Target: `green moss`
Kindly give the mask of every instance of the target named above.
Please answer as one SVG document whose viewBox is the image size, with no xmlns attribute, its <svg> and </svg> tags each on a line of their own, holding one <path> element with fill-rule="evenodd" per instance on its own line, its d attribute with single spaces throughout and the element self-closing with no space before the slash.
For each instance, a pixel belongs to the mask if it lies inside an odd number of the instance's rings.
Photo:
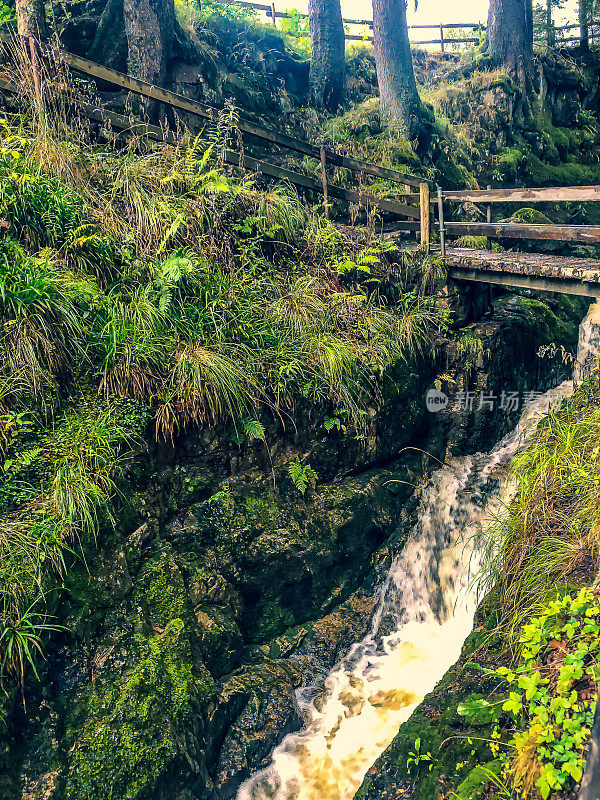
<svg viewBox="0 0 600 800">
<path fill-rule="evenodd" d="M 134 597 L 134 602 L 144 608 L 152 625 L 163 627 L 176 618 L 185 617 L 189 608 L 188 600 L 181 572 L 170 547 L 161 542 L 159 554 L 153 557 L 146 562 L 137 578 Z"/>
<path fill-rule="evenodd" d="M 280 513 L 273 497 L 266 493 L 260 495 L 247 497 L 244 501 L 244 509 L 238 513 L 240 520 L 247 524 L 260 527 L 268 531 L 274 532 L 280 524 Z"/>
<path fill-rule="evenodd" d="M 518 171 L 525 158 L 523 153 L 518 147 L 506 147 L 500 154 L 497 164 L 497 170 L 502 180 L 513 182 L 517 180 Z"/>
<path fill-rule="evenodd" d="M 533 154 L 528 154 L 525 159 L 524 170 L 528 178 L 533 185 L 561 185 L 565 186 L 574 185 L 593 185 L 600 183 L 600 164 L 584 164 L 576 162 L 568 162 L 555 165 L 546 164 Z"/>
<path fill-rule="evenodd" d="M 193 673 L 189 644 L 184 634 L 184 623 L 177 618 L 167 625 L 163 634 L 147 640 L 136 636 L 136 665 L 119 676 L 112 676 L 93 686 L 88 695 L 83 719 L 73 720 L 69 734 L 74 740 L 65 796 L 70 800 L 137 800 L 167 772 L 175 760 L 181 757 L 180 741 L 190 717 L 213 694 L 214 684 L 205 674 L 198 684 Z"/>
<path fill-rule="evenodd" d="M 516 211 L 512 214 L 511 219 L 520 222 L 532 224 L 550 224 L 552 221 L 544 214 L 537 209 L 529 208 L 523 208 Z"/>
</svg>

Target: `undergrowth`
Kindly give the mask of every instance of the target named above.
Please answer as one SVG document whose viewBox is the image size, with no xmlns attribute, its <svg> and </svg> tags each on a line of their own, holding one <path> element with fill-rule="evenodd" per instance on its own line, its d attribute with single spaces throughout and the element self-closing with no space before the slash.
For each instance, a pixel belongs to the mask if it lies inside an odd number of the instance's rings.
<svg viewBox="0 0 600 800">
<path fill-rule="evenodd" d="M 28 664 L 32 667 L 64 574 L 78 553 L 113 525 L 128 461 L 141 451 L 149 428 L 155 438 L 171 444 L 190 426 L 217 426 L 235 441 L 265 437 L 264 421 L 289 426 L 300 408 L 305 416 L 344 409 L 346 424 L 361 428 L 366 407 L 380 402 L 379 384 L 386 369 L 428 352 L 447 319 L 422 292 L 401 294 L 392 308 L 369 271 L 343 269 L 348 263 L 361 264 L 361 254 L 368 251 L 374 264 L 381 254 L 375 242 L 348 240 L 323 217 L 311 212 L 289 187 L 260 188 L 252 176 L 224 167 L 226 149 L 237 142 L 235 113 L 228 108 L 215 127 L 194 138 L 185 133 L 174 147 L 133 141 L 116 151 L 89 144 L 85 132 L 42 110 L 30 122 L 2 122 L 0 141 L 0 420 L 3 606 L 0 610 L 0 677 L 21 681 Z M 17 630 L 34 619 L 37 639 L 18 639 L 8 650 L 9 632 Z"/>
<path fill-rule="evenodd" d="M 456 800 L 472 800 L 476 797 L 542 800 L 570 797 L 585 768 L 584 753 L 593 721 L 598 689 L 598 656 L 600 652 L 600 607 L 597 576 L 600 562 L 600 509 L 598 489 L 600 482 L 600 386 L 597 373 L 585 381 L 558 411 L 552 411 L 542 420 L 530 445 L 512 464 L 517 489 L 506 513 L 486 533 L 489 549 L 484 573 L 492 592 L 486 601 L 498 623 L 493 635 L 495 660 L 505 664 L 491 669 L 471 663 L 466 666 L 479 669 L 496 682 L 489 696 L 470 695 L 457 710 L 469 726 L 490 726 L 484 732 L 480 727 L 476 735 L 489 745 L 491 762 L 475 766 L 455 790 Z"/>
</svg>

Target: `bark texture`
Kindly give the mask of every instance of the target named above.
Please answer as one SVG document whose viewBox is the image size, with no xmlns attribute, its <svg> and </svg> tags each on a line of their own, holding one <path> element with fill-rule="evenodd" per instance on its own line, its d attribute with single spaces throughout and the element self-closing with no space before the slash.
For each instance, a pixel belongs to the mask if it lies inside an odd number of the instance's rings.
<svg viewBox="0 0 600 800">
<path fill-rule="evenodd" d="M 329 111 L 335 111 L 343 99 L 345 87 L 345 41 L 340 0 L 309 0 L 309 23 L 312 52 L 310 75 L 311 91 L 318 105 L 326 107 Z"/>
<path fill-rule="evenodd" d="M 125 31 L 128 45 L 128 57 L 127 68 L 130 75 L 161 86 L 165 77 L 167 63 L 173 47 L 175 22 L 174 0 L 124 0 Z"/>
<path fill-rule="evenodd" d="M 18 24 L 18 33 L 24 37 L 32 37 L 38 41 L 42 41 L 48 38 L 48 28 L 45 13 L 44 0 L 16 0 L 16 8 Z"/>
<path fill-rule="evenodd" d="M 92 60 L 114 69 L 125 72 L 127 71 L 127 58 L 128 46 L 125 31 L 123 0 L 108 0 L 101 15 L 92 45 L 87 55 Z"/>
<path fill-rule="evenodd" d="M 531 10 L 531 3 L 527 0 L 490 0 L 488 19 L 488 48 L 491 56 L 500 63 L 506 66 L 518 76 L 520 82 L 523 86 L 527 86 L 533 53 L 533 32 Z"/>
<path fill-rule="evenodd" d="M 399 130 L 410 138 L 414 138 L 420 129 L 421 106 L 416 84 L 408 34 L 406 15 L 406 0 L 373 0 L 374 49 L 381 104 L 382 119 L 386 124 Z"/>
<path fill-rule="evenodd" d="M 580 35 L 580 44 L 582 49 L 586 51 L 589 50 L 589 31 L 590 9 L 590 5 L 589 0 L 579 0 L 579 13 Z"/>
</svg>

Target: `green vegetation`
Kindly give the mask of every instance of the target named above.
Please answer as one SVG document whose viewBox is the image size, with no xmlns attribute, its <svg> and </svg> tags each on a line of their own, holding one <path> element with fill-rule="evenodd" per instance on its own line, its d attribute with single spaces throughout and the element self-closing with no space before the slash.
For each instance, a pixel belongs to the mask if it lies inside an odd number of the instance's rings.
<svg viewBox="0 0 600 800">
<path fill-rule="evenodd" d="M 531 446 L 514 461 L 514 474 L 518 481 L 518 489 L 510 505 L 508 515 L 489 531 L 491 557 L 488 563 L 488 582 L 498 587 L 503 623 L 513 638 L 527 617 L 543 612 L 556 592 L 556 588 L 578 579 L 593 579 L 600 552 L 600 527 L 598 487 L 600 480 L 600 408 L 598 404 L 598 379 L 583 385 L 573 397 L 566 400 L 560 412 L 552 412 L 541 422 Z"/>
<path fill-rule="evenodd" d="M 287 186 L 259 191 L 250 176 L 236 177 L 223 167 L 225 149 L 235 132 L 235 114 L 226 111 L 215 129 L 193 139 L 186 135 L 176 147 L 131 144 L 120 153 L 86 145 L 84 139 L 44 118 L 16 130 L 4 121 L 0 143 L 0 314 L 2 346 L 0 361 L 0 510 L 4 515 L 3 610 L 0 622 L 0 651 L 3 674 L 22 675 L 41 646 L 40 634 L 53 628 L 48 619 L 62 578 L 81 548 L 93 547 L 99 532 L 112 528 L 127 464 L 141 448 L 148 425 L 157 439 L 172 443 L 189 426 L 224 425 L 237 443 L 266 439 L 264 419 L 292 418 L 298 404 L 320 417 L 343 408 L 345 425 L 360 430 L 366 405 L 381 400 L 379 386 L 383 372 L 426 351 L 448 318 L 423 294 L 404 293 L 393 308 L 369 273 L 381 253 L 372 241 L 348 241 L 326 220 L 308 210 Z M 295 484 L 303 491 L 314 476 L 307 465 Z M 33 638 L 22 629 L 26 619 L 33 625 Z"/>
<path fill-rule="evenodd" d="M 518 729 L 507 745 L 514 753 L 513 758 L 505 757 L 505 773 L 522 797 L 531 797 L 536 787 L 544 800 L 554 791 L 560 791 L 581 780 L 585 763 L 582 754 L 593 722 L 599 678 L 598 657 L 600 650 L 600 601 L 590 589 L 582 589 L 576 596 L 566 595 L 550 602 L 541 616 L 534 617 L 531 622 L 523 626 L 519 640 L 521 655 L 514 669 L 500 668 L 497 672 L 509 685 L 510 693 L 502 708 L 510 714 Z"/>
<path fill-rule="evenodd" d="M 211 679 L 202 681 L 196 677 L 190 664 L 191 659 L 181 620 L 175 618 L 166 625 L 164 632 L 147 640 L 136 637 L 136 665 L 123 674 L 90 689 L 85 703 L 75 717 L 77 727 L 67 733 L 78 737 L 73 756 L 73 770 L 68 780 L 65 797 L 75 800 L 91 800 L 100 796 L 118 800 L 132 800 L 153 785 L 179 753 L 178 733 L 183 720 L 188 719 L 200 701 L 208 699 L 215 689 Z"/>
</svg>

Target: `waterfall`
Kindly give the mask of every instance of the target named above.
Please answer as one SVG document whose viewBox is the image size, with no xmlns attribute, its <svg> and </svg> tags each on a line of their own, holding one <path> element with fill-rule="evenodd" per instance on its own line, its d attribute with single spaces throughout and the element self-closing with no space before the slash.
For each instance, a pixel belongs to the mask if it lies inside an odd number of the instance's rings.
<svg viewBox="0 0 600 800">
<path fill-rule="evenodd" d="M 580 382 L 584 378 L 588 376 L 596 361 L 600 348 L 600 302 L 596 302 L 591 305 L 585 318 L 580 325 L 577 358 L 575 363 L 573 376 L 576 383 Z"/>
<path fill-rule="evenodd" d="M 488 453 L 458 458 L 434 473 L 422 491 L 417 521 L 400 556 L 393 561 L 388 575 L 379 591 L 370 633 L 352 648 L 327 677 L 323 687 L 299 690 L 296 697 L 305 723 L 301 731 L 286 736 L 273 753 L 269 767 L 250 778 L 240 789 L 236 800 L 351 800 L 368 770 L 426 694 L 431 691 L 451 665 L 458 659 L 464 641 L 471 631 L 477 603 L 478 550 L 477 534 L 506 504 L 512 490 L 505 468 L 514 455 L 530 438 L 540 418 L 572 391 L 572 381 L 547 392 L 526 408 L 517 427 Z"/>
</svg>

